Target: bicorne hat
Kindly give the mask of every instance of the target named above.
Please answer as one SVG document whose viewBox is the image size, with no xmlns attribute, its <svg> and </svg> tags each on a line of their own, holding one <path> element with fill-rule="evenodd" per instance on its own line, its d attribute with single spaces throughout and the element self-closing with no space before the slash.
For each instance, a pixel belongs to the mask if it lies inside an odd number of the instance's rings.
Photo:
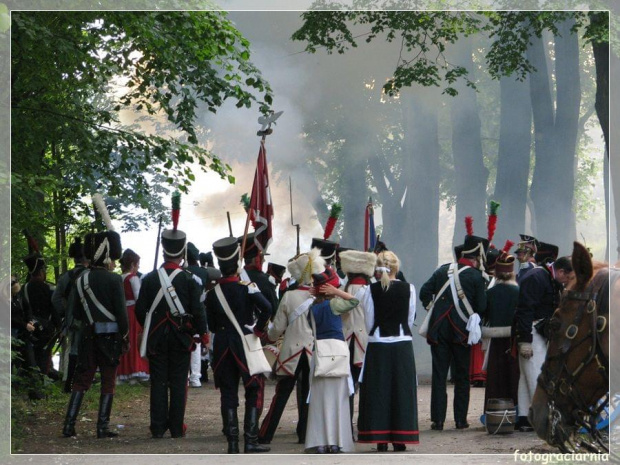
<svg viewBox="0 0 620 465">
<path fill-rule="evenodd" d="M 535 255 L 535 259 L 537 263 L 541 265 L 545 264 L 549 262 L 554 262 L 558 258 L 559 250 L 558 246 L 550 244 L 543 242 L 539 242 L 537 251 Z"/>
</svg>

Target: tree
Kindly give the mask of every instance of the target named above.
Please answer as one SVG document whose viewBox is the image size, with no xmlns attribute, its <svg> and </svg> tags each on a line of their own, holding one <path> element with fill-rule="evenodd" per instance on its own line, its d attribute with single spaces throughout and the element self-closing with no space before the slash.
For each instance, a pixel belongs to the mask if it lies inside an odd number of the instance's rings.
<svg viewBox="0 0 620 465">
<path fill-rule="evenodd" d="M 163 207 L 155 199 L 170 186 L 185 191 L 194 179 L 192 164 L 216 171 L 234 183 L 228 167 L 215 155 L 198 145 L 196 125 L 198 102 L 204 103 L 209 111 L 216 112 L 226 99 L 234 99 L 238 107 L 249 107 L 256 102 L 266 114 L 272 101 L 271 88 L 250 61 L 249 44 L 220 11 L 192 12 L 21 12 L 13 12 L 11 101 L 12 115 L 12 219 L 13 257 L 23 256 L 19 232 L 27 225 L 40 240 L 51 233 L 63 241 L 62 230 L 77 224 L 90 208 L 87 196 L 97 190 L 109 197 L 112 213 L 134 228 L 156 217 Z M 131 207 L 142 208 L 146 213 L 137 216 Z"/>
</svg>

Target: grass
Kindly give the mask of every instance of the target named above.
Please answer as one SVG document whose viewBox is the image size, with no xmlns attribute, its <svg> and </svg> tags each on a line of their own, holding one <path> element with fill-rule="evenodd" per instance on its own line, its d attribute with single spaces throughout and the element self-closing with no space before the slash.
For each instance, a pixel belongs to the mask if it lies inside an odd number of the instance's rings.
<svg viewBox="0 0 620 465">
<path fill-rule="evenodd" d="M 25 444 L 32 439 L 33 425 L 45 421 L 51 421 L 55 423 L 64 419 L 65 413 L 71 395 L 63 392 L 63 381 L 58 381 L 47 384 L 44 388 L 47 398 L 42 400 L 33 401 L 28 398 L 27 390 L 13 387 L 11 391 L 11 453 L 23 453 Z M 116 386 L 114 402 L 114 409 L 122 409 L 124 405 L 128 405 L 138 398 L 148 397 L 148 386 L 132 386 L 124 384 Z M 100 384 L 98 383 L 92 386 L 85 396 L 80 411 L 80 418 L 84 417 L 91 420 L 94 428 L 98 409 L 100 393 Z M 59 426 L 58 435 L 62 433 Z"/>
</svg>

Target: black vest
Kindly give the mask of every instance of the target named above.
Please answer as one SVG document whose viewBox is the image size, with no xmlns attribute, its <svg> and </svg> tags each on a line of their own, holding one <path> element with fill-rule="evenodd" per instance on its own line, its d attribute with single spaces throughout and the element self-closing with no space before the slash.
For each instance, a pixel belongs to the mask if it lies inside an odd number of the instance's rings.
<svg viewBox="0 0 620 465">
<path fill-rule="evenodd" d="M 410 292 L 410 284 L 399 281 L 391 281 L 390 287 L 384 292 L 380 282 L 371 284 L 370 288 L 375 310 L 374 313 L 374 324 L 370 332 L 370 336 L 374 334 L 376 327 L 380 328 L 381 337 L 400 336 L 400 326 L 402 326 L 404 335 L 412 336 L 408 323 Z"/>
</svg>

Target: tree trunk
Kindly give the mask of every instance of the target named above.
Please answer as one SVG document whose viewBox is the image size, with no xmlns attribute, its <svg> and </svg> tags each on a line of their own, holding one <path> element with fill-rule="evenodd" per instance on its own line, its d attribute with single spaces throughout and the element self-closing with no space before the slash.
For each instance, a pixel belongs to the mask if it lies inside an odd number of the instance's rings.
<svg viewBox="0 0 620 465">
<path fill-rule="evenodd" d="M 610 50 L 609 43 L 601 42 L 593 42 L 592 45 L 596 71 L 596 90 L 595 107 L 604 137 L 605 145 L 604 180 L 605 205 L 606 223 L 607 231 L 609 231 L 610 210 L 609 199 L 609 181 L 608 177 L 609 171 L 609 84 Z M 601 23 L 608 24 L 608 12 L 590 12 L 589 17 L 592 24 Z M 608 235 L 605 257 L 608 257 L 610 252 L 609 237 Z"/>
<path fill-rule="evenodd" d="M 618 147 L 620 147 L 620 131 L 613 131 L 609 134 L 610 140 L 609 150 L 614 152 L 609 154 L 610 168 L 609 166 L 614 209 L 613 212 L 613 217 L 610 213 L 610 222 L 615 231 L 615 250 L 610 250 L 610 261 L 615 262 L 620 259 L 620 227 L 617 226 L 620 219 L 620 163 L 617 162 L 618 158 Z M 611 76 L 620 77 L 620 59 L 612 48 L 610 55 L 610 68 Z M 620 105 L 611 105 L 611 121 L 620 121 Z M 620 90 L 619 86 L 615 85 L 610 88 L 612 102 L 617 102 L 620 97 Z"/>
<path fill-rule="evenodd" d="M 555 55 L 557 95 L 555 118 L 550 86 L 541 82 L 547 79 L 548 72 L 544 63 L 544 47 L 541 40 L 534 38 L 528 56 L 538 71 L 531 76 L 531 93 L 536 139 L 536 164 L 531 191 L 531 196 L 536 208 L 536 222 L 538 229 L 535 234 L 539 240 L 556 243 L 560 250 L 560 254 L 568 254 L 572 248 L 572 242 L 576 236 L 575 216 L 573 206 L 575 182 L 575 173 L 574 164 L 576 149 L 581 93 L 579 77 L 579 48 L 577 35 L 570 32 L 575 20 L 571 18 L 558 25 L 559 35 L 555 39 Z"/>
<path fill-rule="evenodd" d="M 481 127 L 476 92 L 460 81 L 455 87 L 460 93 L 451 100 L 452 148 L 454 162 L 456 195 L 456 220 L 453 241 L 454 245 L 461 244 L 465 235 L 464 217 L 472 216 L 474 220 L 474 235 L 486 237 L 486 199 L 486 191 L 488 176 L 488 171 L 483 162 L 481 135 Z M 470 78 L 475 79 L 474 67 L 472 59 L 472 42 L 470 38 L 462 37 L 452 46 L 454 53 L 453 62 L 468 69 Z"/>
<path fill-rule="evenodd" d="M 438 242 L 440 166 L 439 162 L 440 150 L 438 134 L 438 119 L 437 96 L 428 89 L 420 89 L 414 95 L 411 103 L 403 104 L 403 117 L 405 132 L 405 148 L 407 156 L 403 167 L 407 190 L 404 204 L 395 226 L 404 236 L 395 249 L 404 265 L 403 271 L 407 279 L 419 289 L 429 276 L 429 270 L 433 270 L 438 264 Z M 400 196 L 397 200 L 397 208 L 400 207 Z"/>
<path fill-rule="evenodd" d="M 501 107 L 499 144 L 497 168 L 497 175 L 493 199 L 501 203 L 494 243 L 499 248 L 503 247 L 505 240 L 515 238 L 517 234 L 526 232 L 525 227 L 525 214 L 527 201 L 528 181 L 530 165 L 531 143 L 532 110 L 529 95 L 529 84 L 528 80 L 520 82 L 514 76 L 500 78 L 500 103 Z"/>
</svg>

